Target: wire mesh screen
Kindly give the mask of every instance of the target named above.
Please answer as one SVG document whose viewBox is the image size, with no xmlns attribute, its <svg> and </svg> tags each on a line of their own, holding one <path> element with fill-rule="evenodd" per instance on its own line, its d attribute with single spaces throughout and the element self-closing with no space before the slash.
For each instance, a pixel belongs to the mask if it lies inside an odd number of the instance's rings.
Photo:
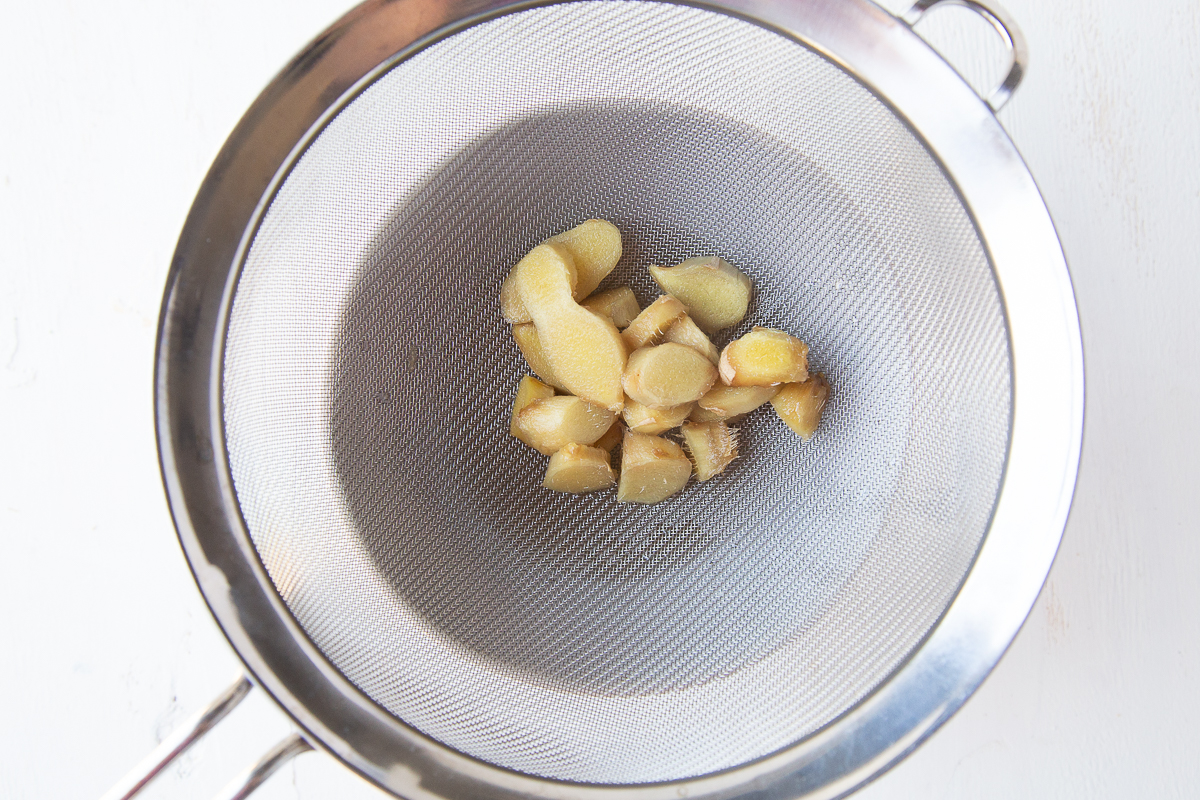
<svg viewBox="0 0 1200 800">
<path fill-rule="evenodd" d="M 667 4 L 602 0 L 536 8 L 474 26 L 415 55 L 373 83 L 326 127 L 284 181 L 257 233 L 238 283 L 226 343 L 223 389 L 228 450 L 236 489 L 254 545 L 291 612 L 333 665 L 380 705 L 418 730 L 468 755 L 532 775 L 583 782 L 633 784 L 690 777 L 736 766 L 802 739 L 862 699 L 918 644 L 952 599 L 986 531 L 1005 465 L 1011 386 L 1003 306 L 983 248 L 953 188 L 918 140 L 872 93 L 822 57 L 775 32 L 715 12 Z M 741 425 L 742 455 L 724 475 L 649 507 L 618 504 L 611 492 L 576 498 L 539 488 L 546 460 L 507 435 L 511 400 L 526 367 L 499 312 L 499 282 L 524 251 L 591 216 L 612 220 L 624 233 L 625 257 L 604 285 L 632 284 L 644 305 L 657 294 L 645 267 L 718 253 L 752 276 L 756 293 L 744 327 L 721 336 L 718 346 L 753 323 L 782 328 L 803 337 L 834 389 L 821 430 L 803 444 L 765 407 Z"/>
</svg>

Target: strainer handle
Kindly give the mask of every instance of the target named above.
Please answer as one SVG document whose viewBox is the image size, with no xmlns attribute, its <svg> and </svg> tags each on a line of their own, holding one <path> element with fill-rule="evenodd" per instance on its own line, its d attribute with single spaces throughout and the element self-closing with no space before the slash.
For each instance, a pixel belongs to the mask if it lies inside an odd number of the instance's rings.
<svg viewBox="0 0 1200 800">
<path fill-rule="evenodd" d="M 911 8 L 900 17 L 911 28 L 931 9 L 940 5 L 951 5 L 963 7 L 975 12 L 987 20 L 1004 39 L 1011 53 L 1011 65 L 1003 81 L 984 100 L 995 113 L 1004 106 L 1024 77 L 1028 62 L 1028 48 L 1021 30 L 1009 13 L 993 0 L 917 0 Z"/>
<path fill-rule="evenodd" d="M 129 800 L 138 794 L 159 774 L 208 732 L 242 701 L 254 686 L 246 675 L 241 675 L 207 707 L 194 715 L 170 733 L 161 744 L 102 796 L 101 800 Z M 295 756 L 313 748 L 298 734 L 293 734 L 279 743 L 254 765 L 245 771 L 226 787 L 221 796 L 225 800 L 241 800 L 246 797 L 280 767 Z"/>
</svg>

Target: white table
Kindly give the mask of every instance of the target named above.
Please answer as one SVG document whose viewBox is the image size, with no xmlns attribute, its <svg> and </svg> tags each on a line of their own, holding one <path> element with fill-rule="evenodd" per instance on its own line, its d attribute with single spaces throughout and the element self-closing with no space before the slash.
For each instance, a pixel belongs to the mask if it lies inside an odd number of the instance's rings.
<svg viewBox="0 0 1200 800">
<path fill-rule="evenodd" d="M 345 9 L 338 0 L 214 0 L 166 3 L 121 1 L 102 4 L 4 3 L 0 71 L 0 574 L 0 798 L 95 798 L 179 722 L 233 679 L 238 665 L 196 591 L 176 541 L 160 488 L 152 422 L 151 370 L 158 305 L 176 236 L 207 167 L 243 110 L 285 61 Z M 1089 394 L 1084 454 L 1074 508 L 1056 564 L 1029 620 L 998 668 L 964 709 L 913 756 L 860 794 L 863 799 L 1192 797 L 1200 784 L 1200 579 L 1200 537 L 1194 512 L 1200 481 L 1200 313 L 1200 6 L 1190 0 L 1125 3 L 1109 0 L 1008 0 L 1034 56 L 1027 81 L 1000 115 L 1038 180 L 1059 229 L 1075 282 L 1085 339 Z M 287 719 L 258 691 L 221 726 L 150 788 L 148 798 L 206 798 L 290 729 Z M 257 798 L 380 798 L 384 795 L 324 755 L 306 755 L 279 772 Z M 959 53 L 964 70 L 983 77 L 997 48 L 949 10 L 923 24 L 923 32 Z"/>
</svg>

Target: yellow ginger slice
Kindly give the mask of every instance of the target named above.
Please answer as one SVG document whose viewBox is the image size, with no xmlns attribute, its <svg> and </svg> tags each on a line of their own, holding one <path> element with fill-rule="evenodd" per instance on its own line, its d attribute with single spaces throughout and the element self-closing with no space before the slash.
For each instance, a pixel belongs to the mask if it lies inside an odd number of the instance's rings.
<svg viewBox="0 0 1200 800">
<path fill-rule="evenodd" d="M 689 403 L 669 409 L 655 409 L 641 404 L 628 398 L 621 414 L 628 429 L 640 433 L 655 435 L 663 433 L 680 426 L 687 419 L 695 404 Z"/>
<path fill-rule="evenodd" d="M 682 432 L 685 444 L 695 465 L 695 474 L 698 480 L 703 482 L 721 473 L 738 455 L 737 431 L 728 427 L 722 420 L 702 423 L 689 422 L 683 425 Z"/>
<path fill-rule="evenodd" d="M 596 293 L 582 302 L 583 307 L 610 318 L 618 329 L 627 328 L 638 315 L 641 310 L 633 291 L 628 286 L 623 286 Z"/>
<path fill-rule="evenodd" d="M 533 323 L 523 323 L 512 326 L 512 332 L 515 340 L 530 368 L 543 382 L 561 390 L 566 391 L 554 375 L 542 348 L 539 335 Z"/>
<path fill-rule="evenodd" d="M 590 219 L 573 228 L 546 241 L 564 244 L 572 252 L 578 272 L 578 281 L 574 291 L 577 299 L 587 298 L 612 271 L 620 260 L 622 253 L 621 235 L 619 229 L 610 222 L 600 219 Z"/>
<path fill-rule="evenodd" d="M 622 333 L 624 340 L 629 351 L 659 343 L 664 333 L 677 321 L 686 315 L 687 311 L 684 305 L 677 299 L 667 294 L 658 298 L 638 315 Z"/>
<path fill-rule="evenodd" d="M 797 383 L 790 383 L 782 387 L 771 401 L 778 416 L 805 441 L 810 439 L 818 426 L 830 392 L 830 386 L 822 374 L 812 374 L 807 380 Z"/>
<path fill-rule="evenodd" d="M 619 419 L 614 421 L 607 431 L 594 444 L 594 446 L 602 449 L 611 454 L 612 452 L 621 441 L 624 435 L 625 427 L 621 420 Z"/>
<path fill-rule="evenodd" d="M 720 357 L 719 367 L 722 382 L 730 386 L 767 386 L 784 383 L 801 382 L 807 379 L 807 362 L 808 346 L 800 340 L 782 331 L 756 326 L 751 332 L 727 345 Z"/>
<path fill-rule="evenodd" d="M 615 413 L 577 397 L 567 396 L 555 396 L 532 401 L 518 412 L 513 424 L 514 434 L 518 439 L 546 455 L 551 455 L 568 444 L 575 443 L 591 445 L 603 436 L 615 419 Z"/>
<path fill-rule="evenodd" d="M 719 351 L 709 338 L 690 317 L 685 316 L 674 323 L 665 333 L 664 341 L 676 343 L 695 349 L 716 365 L 719 361 Z"/>
<path fill-rule="evenodd" d="M 671 268 L 651 266 L 648 271 L 663 290 L 679 299 L 687 308 L 690 316 L 706 332 L 711 333 L 738 324 L 745 317 L 751 294 L 751 282 L 748 276 L 721 258 L 713 256 L 689 259 Z"/>
<path fill-rule="evenodd" d="M 769 401 L 780 389 L 776 386 L 753 386 L 733 387 L 717 384 L 698 401 L 698 406 L 716 415 L 712 419 L 730 419 L 745 415 Z"/>
<path fill-rule="evenodd" d="M 555 392 L 552 387 L 530 376 L 524 376 L 519 383 L 513 405 L 510 427 L 510 434 L 515 437 L 521 438 L 518 432 L 517 420 L 520 412 L 534 401 L 554 397 Z"/>
<path fill-rule="evenodd" d="M 676 343 L 641 348 L 630 355 L 622 383 L 629 398 L 651 408 L 664 410 L 695 402 L 711 388 L 717 379 L 717 369 L 697 351 Z"/>
<path fill-rule="evenodd" d="M 680 491 L 686 484 L 692 472 L 692 464 L 679 445 L 664 438 L 627 431 L 622 444 L 621 467 L 617 498 L 618 502 L 656 503 Z"/>
<path fill-rule="evenodd" d="M 613 411 L 619 411 L 623 405 L 624 393 L 621 384 L 627 353 L 620 333 L 609 319 L 593 313 L 574 302 L 570 288 L 571 256 L 563 244 L 545 243 L 535 248 L 515 266 L 512 275 L 524 304 L 533 318 L 546 362 L 560 385 L 568 392 Z"/>
<path fill-rule="evenodd" d="M 610 463 L 610 454 L 601 448 L 572 443 L 568 443 L 550 457 L 542 486 L 555 491 L 582 494 L 609 488 L 617 482 Z"/>
<path fill-rule="evenodd" d="M 571 255 L 577 276 L 571 282 L 573 299 L 579 300 L 590 295 L 604 278 L 609 274 L 619 261 L 622 251 L 620 232 L 613 224 L 603 220 L 591 219 L 561 234 L 552 237 L 546 241 L 563 245 Z M 516 288 L 514 278 L 515 268 L 501 286 L 501 311 L 505 319 L 514 324 L 530 322 L 533 318 Z"/>
</svg>

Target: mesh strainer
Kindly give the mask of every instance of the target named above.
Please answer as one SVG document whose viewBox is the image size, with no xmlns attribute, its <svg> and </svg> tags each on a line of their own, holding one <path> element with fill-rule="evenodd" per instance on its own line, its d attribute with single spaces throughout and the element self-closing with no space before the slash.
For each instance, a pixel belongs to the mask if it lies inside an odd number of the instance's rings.
<svg viewBox="0 0 1200 800">
<path fill-rule="evenodd" d="M 318 744 L 401 797 L 837 796 L 888 767 L 955 711 L 998 659 L 1031 606 L 1055 551 L 1074 483 L 1082 415 L 1082 361 L 1072 295 L 1058 242 L 1032 180 L 986 105 L 903 23 L 858 0 L 690 4 L 613 0 L 505 5 L 405 0 L 364 4 L 314 43 L 262 94 L 226 145 L 200 193 L 179 244 L 164 304 L 157 379 L 159 435 L 168 494 L 188 559 L 219 622 L 255 677 Z M 608 282 L 632 284 L 644 304 L 655 294 L 643 267 L 718 252 L 752 275 L 757 293 L 748 318 L 804 337 L 835 389 L 822 431 L 804 448 L 768 413 L 743 430 L 743 456 L 727 475 L 651 507 L 618 506 L 610 496 L 558 496 L 538 488 L 545 463 L 506 435 L 511 390 L 525 367 L 498 312 L 498 285 L 510 266 L 539 240 L 596 215 L 622 229 L 626 256 Z M 997 108 L 1021 77 L 1021 42 L 997 11 L 988 12 L 1015 51 L 1011 77 L 989 100 Z"/>
</svg>

